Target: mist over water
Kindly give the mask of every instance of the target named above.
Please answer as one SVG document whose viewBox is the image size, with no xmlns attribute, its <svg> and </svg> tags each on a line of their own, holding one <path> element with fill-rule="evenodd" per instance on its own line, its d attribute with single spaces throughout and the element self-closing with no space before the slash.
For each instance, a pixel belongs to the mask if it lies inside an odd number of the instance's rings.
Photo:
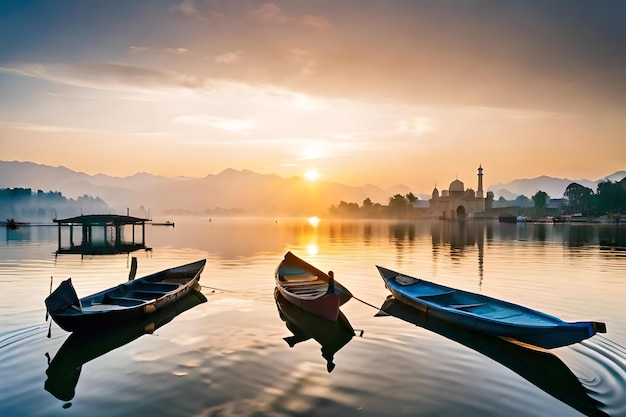
<svg viewBox="0 0 626 417">
<path fill-rule="evenodd" d="M 175 227 L 146 226 L 146 244 L 153 250 L 106 256 L 57 255 L 57 227 L 46 226 L 7 231 L 0 252 L 0 363 L 0 381 L 0 415 L 176 415 L 316 415 L 567 416 L 592 415 L 626 416 L 626 324 L 623 319 L 623 301 L 626 297 L 626 230 L 624 225 L 502 224 L 492 221 L 468 222 L 320 221 L 316 224 L 305 219 L 180 218 L 173 219 Z M 457 330 L 393 316 L 374 317 L 389 295 L 374 266 L 379 265 L 443 284 L 508 300 L 572 321 L 596 320 L 607 323 L 607 333 L 570 346 L 541 353 Z M 111 335 L 95 341 L 79 340 L 81 348 L 76 351 L 69 334 L 52 324 L 50 334 L 43 303 L 53 278 L 53 288 L 70 275 L 81 297 L 127 280 L 132 255 L 138 257 L 138 276 L 206 257 L 207 265 L 200 281 L 206 301 L 190 307 L 150 333 L 139 332 L 135 338 L 116 347 Z M 362 331 L 333 354 L 335 367 L 329 374 L 320 342 L 312 337 L 291 347 L 282 339 L 294 335 L 275 301 L 273 272 L 288 249 L 321 269 L 335 271 L 335 277 L 356 296 L 341 308 L 351 326 Z M 330 330 L 300 321 L 313 334 L 327 334 Z M 92 358 L 86 354 L 85 345 L 93 344 Z"/>
</svg>

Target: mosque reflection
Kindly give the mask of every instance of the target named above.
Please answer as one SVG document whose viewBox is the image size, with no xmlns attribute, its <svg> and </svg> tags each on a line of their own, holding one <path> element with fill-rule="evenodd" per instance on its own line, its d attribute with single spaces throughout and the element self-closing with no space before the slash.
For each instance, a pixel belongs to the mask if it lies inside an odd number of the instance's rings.
<svg viewBox="0 0 626 417">
<path fill-rule="evenodd" d="M 139 320 L 129 322 L 122 326 L 104 329 L 96 328 L 83 332 L 73 332 L 65 341 L 51 361 L 48 354 L 49 363 L 46 372 L 47 378 L 44 384 L 44 388 L 59 400 L 66 401 L 73 399 L 83 365 L 111 351 L 127 344 L 146 334 L 151 334 L 157 329 L 172 321 L 178 315 L 208 300 L 196 288 L 184 297 L 167 307 Z"/>
<path fill-rule="evenodd" d="M 349 342 L 352 340 L 355 332 L 345 315 L 340 311 L 336 322 L 330 321 L 322 318 L 316 315 L 305 311 L 286 300 L 277 289 L 274 290 L 274 296 L 280 317 L 292 335 L 283 338 L 290 347 L 294 347 L 297 344 L 312 339 L 321 345 L 321 355 L 326 361 L 326 367 L 329 374 L 335 368 L 334 355 Z"/>
<path fill-rule="evenodd" d="M 520 344 L 498 337 L 479 333 L 472 330 L 436 319 L 406 305 L 389 296 L 380 308 L 380 312 L 376 316 L 392 316 L 438 334 L 448 339 L 461 344 L 497 362 L 516 373 L 543 391 L 587 416 L 609 416 L 598 408 L 600 404 L 592 398 L 579 379 L 559 357 L 549 351 L 527 345 Z"/>
</svg>

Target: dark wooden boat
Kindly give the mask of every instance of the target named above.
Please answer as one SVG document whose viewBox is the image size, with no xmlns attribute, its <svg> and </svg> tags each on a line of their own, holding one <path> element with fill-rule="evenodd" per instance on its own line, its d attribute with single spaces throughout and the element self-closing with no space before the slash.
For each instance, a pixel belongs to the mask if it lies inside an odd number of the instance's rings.
<svg viewBox="0 0 626 417">
<path fill-rule="evenodd" d="M 12 218 L 6 220 L 5 225 L 6 228 L 12 230 L 16 230 L 24 226 L 29 225 L 29 223 L 23 222 L 17 222 L 13 219 Z"/>
<path fill-rule="evenodd" d="M 334 359 L 334 355 L 352 339 L 354 335 L 354 330 L 345 315 L 340 310 L 336 321 L 330 321 L 315 314 L 306 311 L 296 306 L 281 295 L 280 291 L 276 287 L 274 295 L 280 318 L 285 322 L 286 326 L 294 335 L 283 338 L 291 348 L 300 343 L 312 339 L 321 345 L 321 349 L 322 357 L 327 361 L 326 366 L 329 373 L 335 368 Z"/>
<path fill-rule="evenodd" d="M 378 266 L 379 272 L 388 288 L 396 299 L 432 316 L 468 327 L 474 330 L 497 336 L 507 337 L 545 348 L 552 348 L 569 345 L 591 337 L 597 332 L 606 333 L 606 324 L 598 322 L 580 322 L 570 323 L 548 314 L 502 300 L 449 287 L 409 276 Z"/>
<path fill-rule="evenodd" d="M 495 361 L 516 373 L 543 391 L 587 416 L 592 417 L 608 417 L 608 414 L 601 410 L 601 404 L 590 395 L 594 392 L 594 387 L 585 388 L 581 381 L 560 358 L 549 351 L 544 349 L 518 343 L 499 337 L 477 332 L 462 326 L 436 318 L 413 308 L 389 296 L 380 308 L 382 313 L 376 316 L 390 315 L 438 334 L 448 339 L 461 344 Z"/>
<path fill-rule="evenodd" d="M 500 223 L 516 223 L 519 221 L 518 220 L 517 216 L 508 213 L 504 213 L 499 215 L 498 219 Z"/>
<path fill-rule="evenodd" d="M 309 264 L 292 253 L 287 252 L 275 271 L 276 286 L 284 298 L 298 307 L 331 321 L 337 321 L 339 306 L 349 300 L 352 296 L 350 292 L 335 280 L 332 271 L 327 274 Z"/>
<path fill-rule="evenodd" d="M 206 297 L 196 289 L 198 285 L 188 293 L 188 294 L 166 307 L 158 310 L 154 313 L 126 323 L 114 328 L 93 327 L 89 331 L 72 333 L 65 341 L 54 357 L 50 362 L 46 371 L 47 378 L 44 384 L 44 388 L 58 399 L 66 402 L 73 398 L 83 365 L 111 351 L 127 344 L 146 334 L 151 334 L 157 329 L 167 324 L 180 314 L 198 305 L 207 301 Z"/>
<path fill-rule="evenodd" d="M 45 301 L 46 307 L 53 320 L 63 329 L 70 332 L 77 331 L 83 331 L 96 327 L 103 327 L 120 325 L 128 320 L 150 314 L 168 305 L 188 293 L 198 282 L 207 260 L 203 259 L 199 261 L 154 273 L 79 299 L 73 286 L 70 278 L 62 282 L 59 286 Z"/>
</svg>

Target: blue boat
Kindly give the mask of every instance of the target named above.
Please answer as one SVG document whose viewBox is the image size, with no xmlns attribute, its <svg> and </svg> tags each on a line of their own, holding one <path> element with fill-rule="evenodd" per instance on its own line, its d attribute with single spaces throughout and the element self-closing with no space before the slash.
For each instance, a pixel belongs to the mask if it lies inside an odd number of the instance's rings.
<svg viewBox="0 0 626 417">
<path fill-rule="evenodd" d="M 397 300 L 436 318 L 461 325 L 476 331 L 492 335 L 511 339 L 548 349 L 577 343 L 598 333 L 606 333 L 606 323 L 589 321 L 571 323 L 539 311 L 498 299 L 445 286 L 409 276 L 378 266 L 376 266 L 386 286 Z"/>
</svg>

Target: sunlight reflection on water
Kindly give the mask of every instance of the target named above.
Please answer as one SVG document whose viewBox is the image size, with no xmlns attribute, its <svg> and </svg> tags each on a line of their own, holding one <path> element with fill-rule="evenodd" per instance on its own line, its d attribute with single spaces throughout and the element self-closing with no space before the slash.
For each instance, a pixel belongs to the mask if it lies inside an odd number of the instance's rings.
<svg viewBox="0 0 626 417">
<path fill-rule="evenodd" d="M 311 339 L 291 347 L 282 339 L 293 334 L 279 315 L 273 293 L 275 267 L 289 249 L 323 270 L 329 270 L 359 298 L 379 308 L 389 293 L 375 270 L 376 264 L 467 290 L 487 294 L 533 307 L 570 320 L 598 320 L 607 322 L 608 333 L 570 347 L 556 349 L 553 353 L 563 360 L 605 412 L 612 416 L 624 416 L 626 327 L 623 318 L 623 301 L 626 297 L 626 241 L 623 226 L 573 228 L 566 225 L 501 225 L 496 222 L 466 223 L 321 220 L 315 227 L 306 219 L 222 219 L 175 218 L 176 227 L 149 227 L 146 240 L 154 250 L 107 256 L 54 255 L 57 245 L 55 227 L 9 237 L 0 253 L 0 374 L 14 376 L 0 382 L 0 415 L 60 415 L 65 403 L 44 390 L 47 366 L 45 352 L 54 358 L 69 335 L 53 325 L 51 338 L 47 338 L 43 300 L 49 292 L 51 275 L 55 284 L 71 275 L 81 296 L 118 284 L 128 278 L 131 256 L 139 258 L 138 276 L 205 257 L 208 263 L 200 282 L 208 301 L 182 313 L 166 325 L 83 364 L 69 411 L 85 416 L 100 408 L 110 410 L 110 415 L 148 414 L 167 415 L 381 415 L 576 416 L 578 411 L 486 355 L 431 330 L 391 317 L 373 317 L 378 310 L 352 299 L 341 308 L 353 327 L 365 331 L 363 337 L 354 337 L 334 355 L 335 369 L 329 374 L 320 344 Z"/>
</svg>

